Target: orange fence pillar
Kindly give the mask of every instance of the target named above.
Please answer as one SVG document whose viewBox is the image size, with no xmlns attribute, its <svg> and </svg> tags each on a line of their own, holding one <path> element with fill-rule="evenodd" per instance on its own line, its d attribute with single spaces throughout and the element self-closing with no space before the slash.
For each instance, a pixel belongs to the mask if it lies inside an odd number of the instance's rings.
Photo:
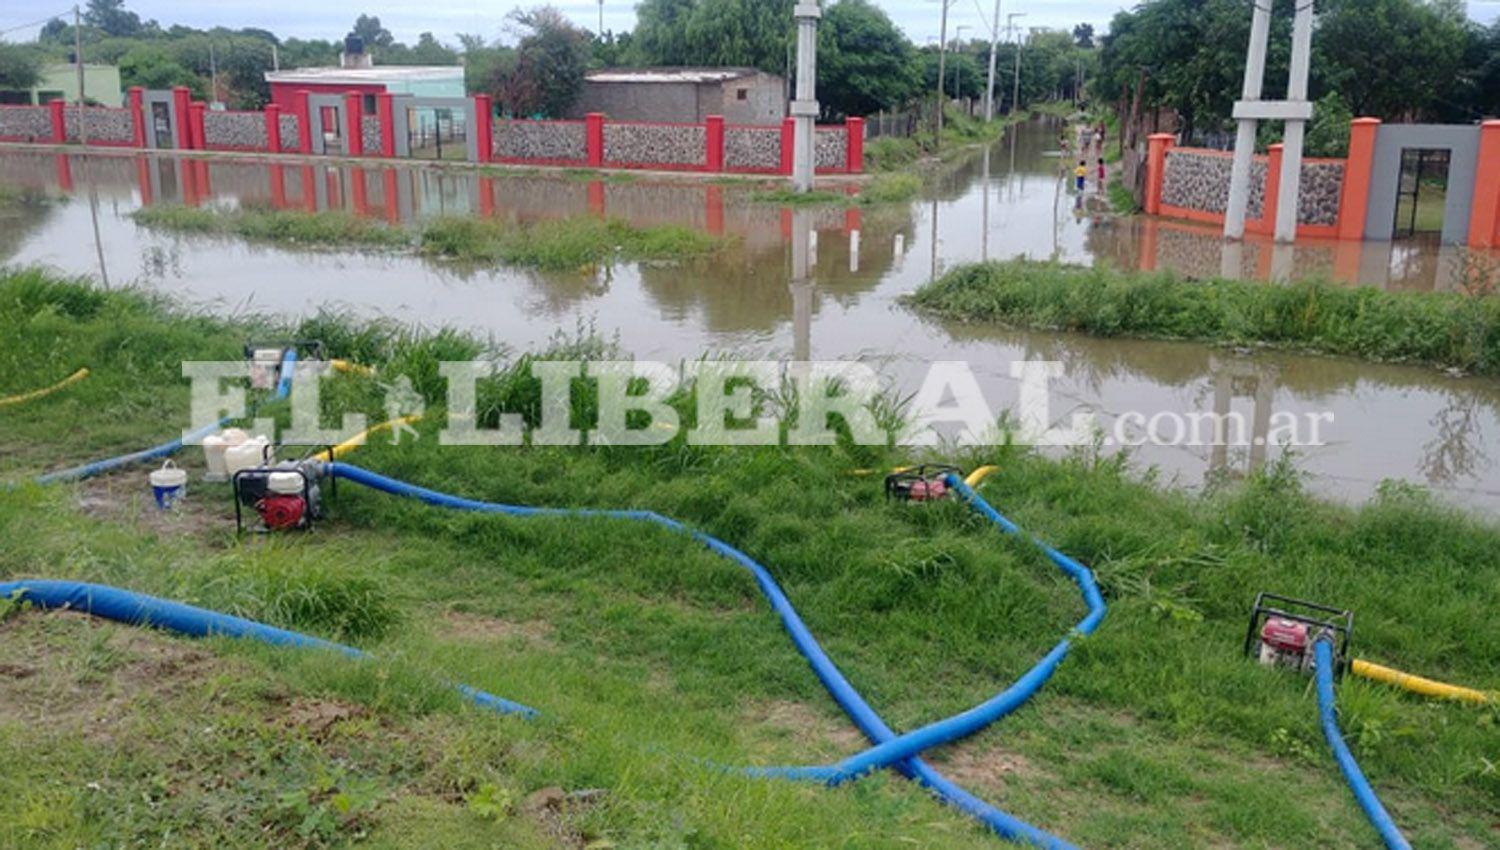
<svg viewBox="0 0 1500 850">
<path fill-rule="evenodd" d="M 1247 230 L 1260 233 L 1275 233 L 1281 171 L 1285 145 L 1279 142 L 1268 147 L 1266 171 L 1261 218 L 1257 221 L 1248 224 Z"/>
<path fill-rule="evenodd" d="M 1377 118 L 1361 117 L 1353 120 L 1350 128 L 1348 156 L 1346 160 L 1340 203 L 1338 223 L 1338 238 L 1343 239 L 1361 240 L 1364 235 L 1376 138 L 1381 122 Z"/>
<path fill-rule="evenodd" d="M 1166 155 L 1175 142 L 1173 134 L 1159 133 L 1148 136 L 1147 173 L 1144 206 L 1144 212 L 1152 216 L 1160 213 Z"/>
<path fill-rule="evenodd" d="M 1475 183 L 1468 237 L 1468 245 L 1472 248 L 1490 248 L 1500 246 L 1500 120 L 1491 120 L 1483 123 L 1480 130 L 1480 150 L 1475 176 Z"/>
</svg>

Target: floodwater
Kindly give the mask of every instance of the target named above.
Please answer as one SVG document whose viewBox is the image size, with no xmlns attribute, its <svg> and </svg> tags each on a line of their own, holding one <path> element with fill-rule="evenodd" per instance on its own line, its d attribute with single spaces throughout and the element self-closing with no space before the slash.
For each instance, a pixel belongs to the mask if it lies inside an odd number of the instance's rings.
<svg viewBox="0 0 1500 850">
<path fill-rule="evenodd" d="M 1166 479 L 1191 488 L 1219 475 L 1237 475 L 1277 454 L 1269 416 L 1332 417 L 1318 430 L 1324 445 L 1299 448 L 1296 460 L 1317 492 L 1353 502 L 1368 498 L 1383 479 L 1410 480 L 1474 510 L 1500 513 L 1500 382 L 1419 368 L 1277 353 L 1244 353 L 1193 344 L 1120 340 L 935 321 L 915 315 L 897 299 L 959 262 L 1016 256 L 1274 280 L 1312 273 L 1358 285 L 1420 290 L 1455 288 L 1463 266 L 1461 255 L 1422 241 L 1370 244 L 1311 243 L 1286 249 L 1255 241 L 1229 246 L 1203 226 L 1109 216 L 1102 196 L 1068 192 L 1054 151 L 1057 128 L 1038 121 L 962 161 L 918 202 L 865 209 L 786 209 L 750 202 L 743 187 L 685 181 L 603 180 L 525 173 L 507 176 L 414 167 L 363 168 L 185 160 L 168 157 L 70 157 L 15 153 L 0 155 L 0 181 L 64 194 L 68 201 L 38 208 L 0 231 L 0 263 L 39 264 L 141 285 L 214 312 L 301 315 L 326 307 L 434 328 L 448 326 L 487 335 L 515 350 L 538 349 L 555 336 L 591 326 L 637 357 L 675 362 L 722 350 L 754 356 L 864 360 L 904 392 L 914 390 L 933 361 L 968 361 L 995 410 L 1015 404 L 1014 360 L 1059 360 L 1064 372 L 1050 385 L 1053 421 L 1090 411 L 1101 426 L 1138 439 L 1153 416 L 1231 410 L 1248 424 L 1233 447 L 1142 445 L 1131 450 L 1140 464 L 1158 467 Z M 734 236 L 736 246 L 719 258 L 673 266 L 618 264 L 558 273 L 513 269 L 467 269 L 408 256 L 303 250 L 148 231 L 127 218 L 140 205 L 165 202 L 268 205 L 339 210 L 404 222 L 440 215 L 484 215 L 517 222 L 600 212 L 639 224 L 676 223 Z"/>
</svg>

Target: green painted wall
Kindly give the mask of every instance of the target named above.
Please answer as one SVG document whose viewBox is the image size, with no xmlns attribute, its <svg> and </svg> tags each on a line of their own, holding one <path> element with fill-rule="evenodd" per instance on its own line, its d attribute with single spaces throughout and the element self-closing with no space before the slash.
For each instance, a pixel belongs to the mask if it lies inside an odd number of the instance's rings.
<svg viewBox="0 0 1500 850">
<path fill-rule="evenodd" d="M 42 70 L 41 81 L 31 92 L 31 102 L 38 105 L 60 97 L 70 102 L 76 101 L 78 94 L 77 70 L 74 64 L 57 64 L 45 66 Z M 85 64 L 84 69 L 86 94 L 89 100 L 108 106 L 119 107 L 124 105 L 124 97 L 118 68 L 113 66 Z"/>
</svg>

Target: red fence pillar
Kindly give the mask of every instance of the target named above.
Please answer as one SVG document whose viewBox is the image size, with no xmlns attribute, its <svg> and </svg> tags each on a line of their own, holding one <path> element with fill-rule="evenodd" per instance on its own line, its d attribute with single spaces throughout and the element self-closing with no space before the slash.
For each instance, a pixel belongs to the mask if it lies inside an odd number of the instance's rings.
<svg viewBox="0 0 1500 850">
<path fill-rule="evenodd" d="M 206 150 L 205 118 L 206 103 L 195 101 L 190 104 L 190 143 L 193 150 Z"/>
<path fill-rule="evenodd" d="M 1165 162 L 1167 152 L 1174 145 L 1175 137 L 1171 134 L 1159 133 L 1148 136 L 1147 173 L 1144 204 L 1144 212 L 1150 215 L 1160 214 Z"/>
<path fill-rule="evenodd" d="M 279 153 L 282 149 L 282 142 L 280 134 L 280 124 L 281 108 L 279 104 L 269 103 L 264 108 L 264 119 L 266 131 L 267 150 L 274 153 Z"/>
<path fill-rule="evenodd" d="M 585 118 L 586 136 L 586 148 L 587 164 L 591 167 L 602 167 L 604 160 L 604 126 L 605 116 L 601 113 L 588 113 Z"/>
<path fill-rule="evenodd" d="M 191 115 L 191 94 L 187 87 L 180 86 L 172 88 L 173 106 L 173 116 L 177 129 L 177 136 L 176 143 L 178 148 L 184 150 L 192 150 Z"/>
<path fill-rule="evenodd" d="M 312 150 L 312 133 L 309 104 L 310 91 L 304 90 L 299 90 L 294 93 L 294 108 L 298 121 L 298 152 L 304 154 L 310 154 Z"/>
<path fill-rule="evenodd" d="M 395 142 L 394 100 L 392 94 L 383 92 L 376 95 L 377 113 L 381 130 L 381 156 L 388 158 L 394 158 L 396 153 Z"/>
<path fill-rule="evenodd" d="M 144 89 L 139 86 L 131 86 L 128 91 L 128 103 L 132 124 L 132 145 L 137 148 L 144 148 L 146 144 L 146 124 L 144 110 Z"/>
<path fill-rule="evenodd" d="M 1378 118 L 1355 118 L 1350 127 L 1349 144 L 1341 193 L 1338 229 L 1338 238 L 1358 240 L 1363 238 L 1365 226 L 1376 138 L 1381 122 Z"/>
<path fill-rule="evenodd" d="M 476 95 L 474 99 L 476 122 L 476 142 L 478 158 L 478 162 L 483 163 L 491 162 L 493 149 L 493 105 L 492 98 L 487 95 Z"/>
<path fill-rule="evenodd" d="M 345 155 L 357 157 L 363 155 L 363 96 L 358 92 L 348 92 L 345 96 Z"/>
<path fill-rule="evenodd" d="M 66 143 L 65 101 L 59 100 L 52 100 L 49 105 L 52 128 L 52 142 L 57 143 Z"/>
<path fill-rule="evenodd" d="M 851 117 L 846 120 L 847 147 L 846 170 L 850 173 L 864 173 L 864 161 L 865 119 L 858 117 Z"/>
<path fill-rule="evenodd" d="M 1468 247 L 1478 249 L 1500 246 L 1500 120 L 1489 120 L 1481 124 L 1479 157 L 1475 174 L 1474 194 L 1468 236 Z"/>
<path fill-rule="evenodd" d="M 786 117 L 781 126 L 780 173 L 787 175 L 792 174 L 793 170 L 795 138 L 795 119 L 791 117 Z"/>
<path fill-rule="evenodd" d="M 706 118 L 705 126 L 706 132 L 706 144 L 705 171 L 716 173 L 724 171 L 725 135 L 725 124 L 723 116 L 711 115 Z"/>
</svg>

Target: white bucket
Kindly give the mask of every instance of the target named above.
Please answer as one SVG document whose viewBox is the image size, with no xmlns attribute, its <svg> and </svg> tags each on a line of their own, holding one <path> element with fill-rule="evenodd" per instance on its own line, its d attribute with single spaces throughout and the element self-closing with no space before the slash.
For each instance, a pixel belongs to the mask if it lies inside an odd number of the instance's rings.
<svg viewBox="0 0 1500 850">
<path fill-rule="evenodd" d="M 186 470 L 178 468 L 169 460 L 161 468 L 150 473 L 148 478 L 157 506 L 162 510 L 171 510 L 186 493 L 188 475 Z"/>
<path fill-rule="evenodd" d="M 306 481 L 301 473 L 289 471 L 283 472 L 273 472 L 268 476 L 267 489 L 269 493 L 279 495 L 301 495 Z"/>
<path fill-rule="evenodd" d="M 237 428 L 230 428 L 220 433 L 206 437 L 203 442 L 207 470 L 204 480 L 211 481 L 224 481 L 228 479 L 225 455 L 228 448 L 245 443 L 250 438 L 246 432 Z"/>
</svg>

